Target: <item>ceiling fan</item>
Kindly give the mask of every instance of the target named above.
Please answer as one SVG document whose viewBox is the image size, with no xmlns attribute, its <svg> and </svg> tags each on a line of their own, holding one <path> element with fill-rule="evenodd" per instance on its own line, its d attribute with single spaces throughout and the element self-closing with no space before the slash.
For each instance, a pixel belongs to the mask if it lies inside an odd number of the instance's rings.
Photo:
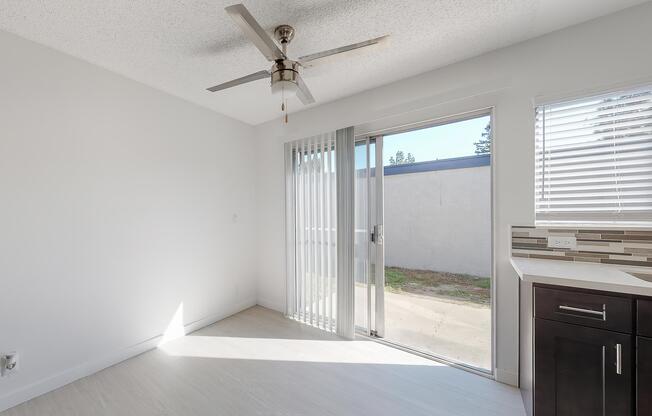
<svg viewBox="0 0 652 416">
<path fill-rule="evenodd" d="M 208 88 L 208 91 L 214 92 L 261 79 L 270 78 L 272 94 L 281 93 L 284 100 L 286 94 L 291 95 L 295 94 L 304 105 L 314 103 L 315 99 L 301 77 L 300 72 L 300 67 L 304 67 L 308 63 L 329 56 L 376 44 L 385 39 L 387 35 L 348 45 L 300 57 L 294 61 L 287 57 L 287 48 L 295 34 L 295 30 L 292 26 L 284 24 L 275 28 L 274 37 L 279 43 L 281 48 L 275 43 L 249 12 L 243 4 L 237 4 L 224 8 L 249 40 L 255 45 L 266 58 L 273 63 L 270 70 L 263 70 Z M 287 105 L 283 102 L 281 111 L 287 111 Z M 287 112 L 284 120 L 287 122 Z"/>
</svg>

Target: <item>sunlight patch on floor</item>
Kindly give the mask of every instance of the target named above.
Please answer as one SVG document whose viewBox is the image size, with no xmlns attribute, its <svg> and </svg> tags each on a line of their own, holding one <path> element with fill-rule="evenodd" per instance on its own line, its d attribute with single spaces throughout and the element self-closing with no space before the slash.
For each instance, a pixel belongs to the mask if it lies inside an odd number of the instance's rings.
<svg viewBox="0 0 652 416">
<path fill-rule="evenodd" d="M 226 337 L 212 336 L 186 336 L 168 342 L 158 347 L 170 356 L 234 359 L 307 362 L 366 364 L 386 364 L 432 366 L 442 366 L 442 364 L 371 341 L 319 340 Z"/>
</svg>

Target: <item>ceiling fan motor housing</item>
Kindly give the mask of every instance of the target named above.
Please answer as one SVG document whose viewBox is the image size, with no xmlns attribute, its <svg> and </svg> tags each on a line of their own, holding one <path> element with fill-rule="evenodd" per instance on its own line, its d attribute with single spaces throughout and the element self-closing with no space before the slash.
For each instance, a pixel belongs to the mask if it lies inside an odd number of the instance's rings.
<svg viewBox="0 0 652 416">
<path fill-rule="evenodd" d="M 290 60 L 278 60 L 273 64 L 271 72 L 271 83 L 273 91 L 275 85 L 280 83 L 287 82 L 297 85 L 298 81 L 297 80 L 299 76 L 299 65 L 297 62 Z"/>
</svg>

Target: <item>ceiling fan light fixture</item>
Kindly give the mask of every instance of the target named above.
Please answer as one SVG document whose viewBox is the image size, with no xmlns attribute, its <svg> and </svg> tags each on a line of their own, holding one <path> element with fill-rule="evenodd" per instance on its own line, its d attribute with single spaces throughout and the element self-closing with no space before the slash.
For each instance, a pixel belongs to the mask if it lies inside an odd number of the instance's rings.
<svg viewBox="0 0 652 416">
<path fill-rule="evenodd" d="M 279 80 L 272 84 L 272 94 L 277 95 L 283 95 L 287 97 L 296 95 L 298 88 L 297 83 L 292 81 L 286 80 Z"/>
<path fill-rule="evenodd" d="M 288 96 L 296 95 L 298 90 L 299 66 L 297 62 L 289 60 L 277 60 L 272 67 L 271 76 L 271 85 L 272 93 L 276 95 L 285 94 L 286 98 Z"/>
</svg>

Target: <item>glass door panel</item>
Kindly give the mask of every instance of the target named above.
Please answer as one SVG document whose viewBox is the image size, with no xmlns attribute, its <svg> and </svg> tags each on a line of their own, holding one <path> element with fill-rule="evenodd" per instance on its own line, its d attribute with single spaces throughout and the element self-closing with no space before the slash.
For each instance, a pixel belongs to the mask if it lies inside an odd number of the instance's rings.
<svg viewBox="0 0 652 416">
<path fill-rule="evenodd" d="M 378 241 L 379 230 L 382 231 L 382 227 L 379 228 L 378 217 L 378 189 L 382 182 L 382 174 L 378 181 L 375 168 L 382 155 L 378 153 L 378 138 L 365 138 L 356 142 L 355 151 L 355 166 L 356 170 L 355 183 L 355 233 L 354 256 L 355 298 L 355 323 L 357 331 L 369 335 L 378 333 L 378 327 L 382 322 L 382 315 L 379 311 L 383 304 L 382 299 L 383 294 L 376 282 L 383 279 L 382 268 L 378 268 L 379 261 L 378 254 L 379 248 L 382 254 L 382 241 Z"/>
<path fill-rule="evenodd" d="M 383 136 L 383 206 L 384 214 L 384 300 L 383 304 L 384 332 L 379 334 L 387 341 L 427 354 L 488 372 L 492 371 L 492 323 L 491 300 L 492 254 L 491 139 L 491 121 L 488 113 L 479 116 L 419 129 Z"/>
<path fill-rule="evenodd" d="M 368 294 L 370 282 L 370 254 L 368 242 L 370 233 L 369 202 L 369 183 L 370 179 L 369 146 L 368 140 L 355 142 L 355 171 L 356 171 L 354 188 L 355 196 L 355 208 L 354 225 L 355 229 L 354 240 L 354 256 L 355 308 L 354 313 L 356 330 L 365 333 L 370 334 L 370 322 L 371 315 L 369 311 L 370 301 Z"/>
<path fill-rule="evenodd" d="M 492 207 L 491 184 L 491 119 L 489 114 L 480 114 L 464 119 L 399 133 L 360 139 L 356 145 L 356 237 L 355 246 L 356 268 L 356 326 L 359 331 L 412 350 L 486 372 L 492 372 Z"/>
</svg>

